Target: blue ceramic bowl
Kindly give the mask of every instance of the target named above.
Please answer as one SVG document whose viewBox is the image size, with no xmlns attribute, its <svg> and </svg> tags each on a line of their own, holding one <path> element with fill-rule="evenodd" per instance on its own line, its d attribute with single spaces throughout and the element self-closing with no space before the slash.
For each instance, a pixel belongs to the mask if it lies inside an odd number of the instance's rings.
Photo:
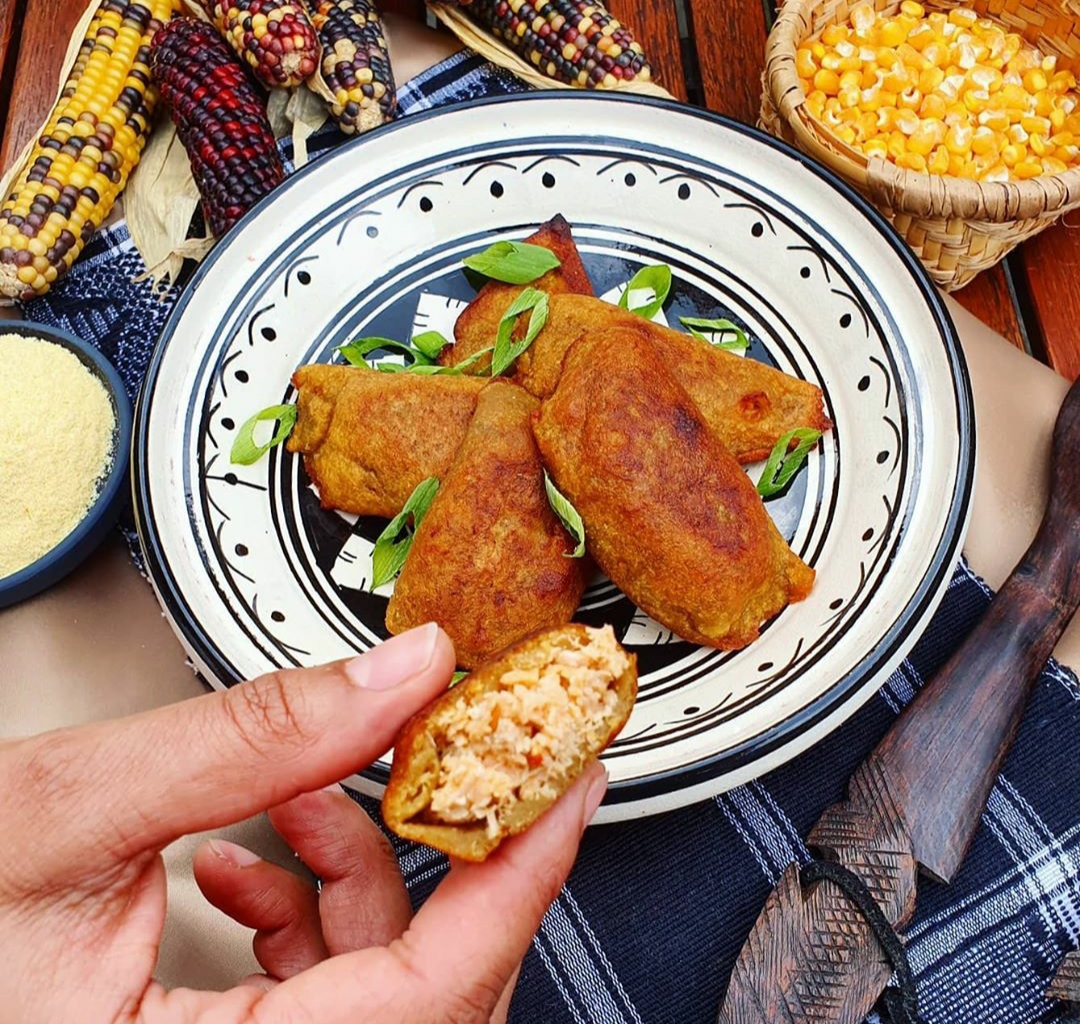
<svg viewBox="0 0 1080 1024">
<path fill-rule="evenodd" d="M 116 424 L 113 441 L 112 464 L 100 487 L 97 498 L 79 524 L 52 549 L 28 566 L 6 577 L 0 577 L 0 608 L 16 603 L 42 591 L 72 571 L 99 545 L 115 522 L 129 494 L 129 458 L 132 422 L 131 406 L 122 382 L 115 369 L 97 349 L 65 331 L 33 322 L 0 320 L 0 334 L 13 333 L 44 340 L 61 345 L 73 352 L 102 382 L 112 401 Z"/>
</svg>

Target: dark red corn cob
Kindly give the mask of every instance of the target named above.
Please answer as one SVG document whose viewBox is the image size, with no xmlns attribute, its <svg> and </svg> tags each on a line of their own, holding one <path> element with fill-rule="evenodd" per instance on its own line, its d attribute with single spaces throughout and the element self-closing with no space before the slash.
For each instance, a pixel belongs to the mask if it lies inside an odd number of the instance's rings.
<svg viewBox="0 0 1080 1024">
<path fill-rule="evenodd" d="M 235 51 L 250 67 L 260 81 L 269 88 L 298 86 L 307 80 L 316 70 L 320 51 L 315 31 L 301 4 L 290 0 L 200 0 L 218 29 Z"/>
<path fill-rule="evenodd" d="M 378 10 L 372 0 L 304 0 L 322 45 L 322 75 L 334 98 L 330 110 L 343 131 L 350 134 L 369 130 L 392 119 L 396 104 L 395 88 L 388 50 Z"/>
<path fill-rule="evenodd" d="M 193 19 L 175 18 L 154 36 L 152 69 L 162 97 L 166 102 L 191 163 L 208 226 L 215 237 L 223 235 L 247 210 L 284 180 L 284 171 L 261 97 L 223 40 L 211 26 Z"/>
</svg>

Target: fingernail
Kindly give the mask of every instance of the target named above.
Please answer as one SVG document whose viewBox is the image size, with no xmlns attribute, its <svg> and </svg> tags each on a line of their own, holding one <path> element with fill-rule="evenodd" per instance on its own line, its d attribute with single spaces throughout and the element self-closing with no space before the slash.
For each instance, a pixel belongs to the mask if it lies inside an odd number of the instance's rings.
<svg viewBox="0 0 1080 1024">
<path fill-rule="evenodd" d="M 258 863 L 261 859 L 256 854 L 237 844 L 221 839 L 211 839 L 208 844 L 211 850 L 216 856 L 235 867 L 245 867 Z"/>
<path fill-rule="evenodd" d="M 606 792 L 608 784 L 608 775 L 606 769 L 602 764 L 597 764 L 595 772 L 595 776 L 591 782 L 585 796 L 583 806 L 583 826 L 588 825 L 591 821 L 600 805 Z"/>
<path fill-rule="evenodd" d="M 322 788 L 319 792 L 325 792 L 338 794 L 343 793 L 343 789 L 339 783 L 333 783 Z"/>
<path fill-rule="evenodd" d="M 380 691 L 395 687 L 424 672 L 433 662 L 439 631 L 438 626 L 432 622 L 394 637 L 347 663 L 345 667 L 346 676 L 357 686 L 369 690 Z"/>
</svg>

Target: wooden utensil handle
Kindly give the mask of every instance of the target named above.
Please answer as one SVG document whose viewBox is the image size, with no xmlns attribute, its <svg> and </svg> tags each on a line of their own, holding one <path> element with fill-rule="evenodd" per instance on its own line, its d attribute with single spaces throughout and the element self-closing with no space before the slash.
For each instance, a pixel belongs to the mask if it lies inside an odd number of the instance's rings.
<svg viewBox="0 0 1080 1024">
<path fill-rule="evenodd" d="M 895 724 L 877 750 L 895 799 L 906 820 L 916 859 L 931 875 L 943 881 L 950 880 L 964 856 L 1021 717 L 1030 688 L 1080 602 L 1080 382 L 1069 390 L 1055 428 L 1049 505 L 1035 539 L 972 633 Z"/>
</svg>

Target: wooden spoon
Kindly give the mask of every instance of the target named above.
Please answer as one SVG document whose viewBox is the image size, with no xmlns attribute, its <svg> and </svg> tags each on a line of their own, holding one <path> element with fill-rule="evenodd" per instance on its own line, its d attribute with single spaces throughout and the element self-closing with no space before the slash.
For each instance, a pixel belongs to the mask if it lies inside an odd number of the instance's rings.
<svg viewBox="0 0 1080 1024">
<path fill-rule="evenodd" d="M 909 920 L 915 905 L 917 864 L 937 881 L 948 882 L 956 872 L 975 833 L 992 786 L 1017 729 L 1031 687 L 1080 602 L 1080 380 L 1071 387 L 1060 410 L 1054 431 L 1049 504 L 1035 539 L 974 630 L 935 677 L 913 701 L 850 780 L 847 801 L 829 807 L 808 836 L 808 844 L 823 859 L 841 863 L 864 882 L 888 922 L 897 928 Z M 857 1024 L 872 1009 L 893 971 L 864 916 L 837 886 L 825 880 L 803 889 L 796 865 L 791 865 L 772 892 L 736 962 L 719 1017 L 720 1024 Z"/>
</svg>

